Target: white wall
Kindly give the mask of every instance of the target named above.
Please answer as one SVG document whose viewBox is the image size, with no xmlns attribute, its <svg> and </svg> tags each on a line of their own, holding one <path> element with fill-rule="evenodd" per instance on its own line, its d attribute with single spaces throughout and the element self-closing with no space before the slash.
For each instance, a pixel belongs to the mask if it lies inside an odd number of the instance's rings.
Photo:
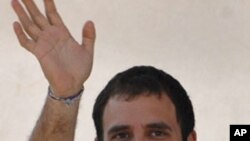
<svg viewBox="0 0 250 141">
<path fill-rule="evenodd" d="M 198 133 L 198 141 L 224 141 L 229 140 L 229 124 L 250 124 L 250 63 L 249 59 L 250 53 L 250 1 L 246 0 L 60 0 L 56 0 L 58 8 L 66 24 L 74 36 L 79 40 L 83 23 L 88 19 L 92 19 L 96 23 L 97 37 L 94 68 L 90 78 L 86 84 L 79 115 L 79 119 L 76 136 L 76 141 L 85 140 L 94 140 L 95 132 L 91 116 L 93 103 L 97 95 L 111 77 L 116 73 L 135 65 L 152 65 L 162 69 L 171 74 L 181 82 L 188 92 L 194 104 L 196 116 L 196 129 Z M 17 19 L 10 6 L 10 0 L 0 0 L 0 111 L 0 138 L 4 141 L 27 140 L 41 111 L 46 94 L 48 84 L 42 73 L 39 65 L 35 58 L 18 44 L 12 29 L 12 22 Z M 42 10 L 43 5 L 41 0 L 36 0 Z"/>
</svg>

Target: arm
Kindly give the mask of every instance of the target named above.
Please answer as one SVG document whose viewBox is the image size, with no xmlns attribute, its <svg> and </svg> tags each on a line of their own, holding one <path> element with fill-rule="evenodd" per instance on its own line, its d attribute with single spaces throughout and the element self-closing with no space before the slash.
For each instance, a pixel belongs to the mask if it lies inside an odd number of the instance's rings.
<svg viewBox="0 0 250 141">
<path fill-rule="evenodd" d="M 75 129 L 77 116 L 78 112 L 79 100 L 74 102 L 71 106 L 70 104 L 70 106 L 58 101 L 56 101 L 48 97 L 47 98 L 43 110 L 30 138 L 30 141 L 73 141 L 74 139 Z"/>
<path fill-rule="evenodd" d="M 87 22 L 83 28 L 82 35 L 82 43 L 80 44 L 75 41 L 64 24 L 55 7 L 53 0 L 44 0 L 46 16 L 43 15 L 32 0 L 23 0 L 23 3 L 29 13 L 29 16 L 24 9 L 18 1 L 19 0 L 12 0 L 12 6 L 18 17 L 21 22 L 14 22 L 13 27 L 19 41 L 19 43 L 36 57 L 40 64 L 44 74 L 48 81 L 52 90 L 56 96 L 63 97 L 68 97 L 78 93 L 89 76 L 92 68 L 94 48 L 95 36 L 95 30 L 93 22 Z M 48 97 L 46 101 L 41 115 L 31 137 L 31 141 L 54 141 L 58 140 L 63 141 L 68 141 L 73 140 L 76 121 L 79 103 L 79 100 L 70 106 L 66 105 L 62 102 L 51 99 Z"/>
</svg>

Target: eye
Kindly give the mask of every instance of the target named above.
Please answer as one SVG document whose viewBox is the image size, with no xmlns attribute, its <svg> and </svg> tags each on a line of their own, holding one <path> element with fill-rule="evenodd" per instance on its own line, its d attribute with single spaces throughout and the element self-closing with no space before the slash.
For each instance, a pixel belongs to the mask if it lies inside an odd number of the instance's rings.
<svg viewBox="0 0 250 141">
<path fill-rule="evenodd" d="M 166 131 L 156 130 L 154 130 L 149 132 L 149 136 L 153 138 L 163 138 L 169 135 L 168 134 Z"/>
<path fill-rule="evenodd" d="M 112 136 L 112 140 L 126 140 L 130 138 L 131 136 L 129 132 L 122 132 L 118 133 Z"/>
</svg>

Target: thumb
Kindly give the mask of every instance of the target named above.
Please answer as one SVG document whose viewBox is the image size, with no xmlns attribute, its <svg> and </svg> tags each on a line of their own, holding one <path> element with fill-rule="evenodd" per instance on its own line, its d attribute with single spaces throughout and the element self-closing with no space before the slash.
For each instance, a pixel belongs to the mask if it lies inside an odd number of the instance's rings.
<svg viewBox="0 0 250 141">
<path fill-rule="evenodd" d="M 87 21 L 84 26 L 82 32 L 82 46 L 86 47 L 86 49 L 90 51 L 93 50 L 96 36 L 94 23 L 91 21 Z"/>
</svg>

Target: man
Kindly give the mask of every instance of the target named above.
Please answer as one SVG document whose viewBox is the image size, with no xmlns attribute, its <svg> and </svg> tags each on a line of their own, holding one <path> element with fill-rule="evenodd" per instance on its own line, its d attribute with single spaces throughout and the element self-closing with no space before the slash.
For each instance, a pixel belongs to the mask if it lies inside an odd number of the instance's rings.
<svg viewBox="0 0 250 141">
<path fill-rule="evenodd" d="M 185 91 L 178 81 L 169 75 L 162 71 L 148 66 L 141 66 L 139 67 L 134 67 L 118 74 L 111 80 L 99 95 L 94 106 L 93 118 L 95 123 L 97 134 L 97 139 L 100 141 L 108 141 L 112 140 L 116 141 L 127 140 L 136 140 L 140 141 L 151 140 L 174 141 L 195 141 L 196 136 L 194 130 L 194 115 L 192 105 Z"/>
<path fill-rule="evenodd" d="M 88 21 L 83 28 L 82 35 L 82 44 L 76 42 L 67 29 L 57 11 L 53 0 L 44 0 L 46 16 L 43 15 L 32 0 L 22 0 L 29 14 L 29 16 L 17 0 L 12 0 L 12 6 L 18 17 L 21 22 L 14 22 L 13 27 L 19 41 L 22 46 L 36 56 L 47 79 L 50 85 L 48 95 L 43 110 L 30 139 L 32 141 L 73 141 L 80 99 L 84 84 L 91 72 L 93 60 L 95 37 L 95 28 L 93 22 Z M 97 133 L 96 141 L 111 141 L 138 140 L 142 141 L 146 140 L 179 141 L 196 141 L 196 134 L 194 130 L 194 117 L 192 105 L 185 91 L 179 83 L 179 82 L 163 71 L 150 67 L 142 66 L 132 68 L 117 75 L 112 79 L 97 98 L 94 108 L 93 116 Z"/>
</svg>

